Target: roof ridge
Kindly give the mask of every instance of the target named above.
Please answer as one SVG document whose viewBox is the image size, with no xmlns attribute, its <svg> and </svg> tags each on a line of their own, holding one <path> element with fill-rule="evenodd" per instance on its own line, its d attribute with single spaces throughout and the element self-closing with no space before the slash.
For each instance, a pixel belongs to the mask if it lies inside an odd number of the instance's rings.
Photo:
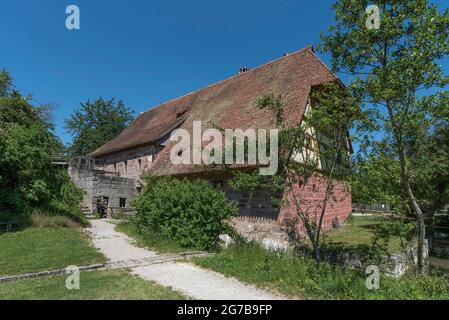
<svg viewBox="0 0 449 320">
<path fill-rule="evenodd" d="M 310 50 L 326 68 L 329 71 L 336 77 L 334 73 L 328 69 L 328 68 L 320 58 L 315 54 L 314 49 L 312 44 L 308 46 L 298 50 L 276 59 L 270 61 L 258 66 L 243 73 L 236 74 L 228 78 L 219 81 L 201 88 L 191 92 L 185 94 L 179 97 L 171 99 L 151 108 L 140 113 L 139 115 L 149 112 L 165 105 L 171 102 L 173 102 L 192 95 L 225 82 L 233 79 L 240 76 L 245 75 L 254 71 L 270 65 L 297 54 L 301 53 L 305 51 Z"/>
</svg>

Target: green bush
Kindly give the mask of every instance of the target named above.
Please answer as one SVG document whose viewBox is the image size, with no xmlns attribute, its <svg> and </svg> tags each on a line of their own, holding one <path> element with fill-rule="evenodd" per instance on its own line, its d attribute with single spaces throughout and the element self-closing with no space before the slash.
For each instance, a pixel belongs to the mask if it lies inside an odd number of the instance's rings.
<svg viewBox="0 0 449 320">
<path fill-rule="evenodd" d="M 53 177 L 51 179 L 53 182 L 51 190 L 51 196 L 48 201 L 29 207 L 27 211 L 29 215 L 39 215 L 49 217 L 55 217 L 59 216 L 68 218 L 73 221 L 84 225 L 88 225 L 88 221 L 83 214 L 80 208 L 80 203 L 83 199 L 84 191 L 77 187 L 70 178 L 65 170 L 58 170 L 53 173 Z"/>
<path fill-rule="evenodd" d="M 197 248 L 202 250 L 212 248 L 217 244 L 219 235 L 227 231 L 229 227 L 224 220 L 239 213 L 236 205 L 229 201 L 224 193 L 213 188 L 206 182 L 198 180 L 193 181 L 164 178 L 156 179 L 149 176 L 146 180 L 146 186 L 141 194 L 135 200 L 133 204 L 137 211 L 135 222 L 141 234 L 150 233 L 156 229 L 166 236 L 176 241 L 183 247 Z"/>
</svg>

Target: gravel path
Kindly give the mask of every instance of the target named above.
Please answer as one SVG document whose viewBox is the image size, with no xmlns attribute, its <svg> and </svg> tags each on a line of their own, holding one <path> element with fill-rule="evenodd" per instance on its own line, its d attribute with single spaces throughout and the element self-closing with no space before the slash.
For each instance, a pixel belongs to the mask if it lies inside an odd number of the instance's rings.
<svg viewBox="0 0 449 320">
<path fill-rule="evenodd" d="M 277 300 L 283 298 L 258 288 L 254 286 L 245 284 L 233 278 L 228 278 L 221 274 L 198 267 L 189 263 L 166 262 L 157 264 L 132 268 L 132 272 L 144 279 L 151 280 L 165 286 L 169 286 L 178 291 L 195 299 L 208 300 Z M 113 261 L 156 256 L 156 252 L 137 247 L 132 239 L 122 233 L 115 231 L 115 225 L 103 220 L 91 220 L 92 226 L 87 230 L 91 235 L 94 246 L 98 248 L 108 259 Z"/>
</svg>

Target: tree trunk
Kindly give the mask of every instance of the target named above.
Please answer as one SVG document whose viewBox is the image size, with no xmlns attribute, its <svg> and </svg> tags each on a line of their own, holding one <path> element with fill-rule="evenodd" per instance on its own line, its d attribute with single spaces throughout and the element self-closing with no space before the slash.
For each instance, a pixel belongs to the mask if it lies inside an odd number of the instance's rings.
<svg viewBox="0 0 449 320">
<path fill-rule="evenodd" d="M 403 184 L 404 189 L 413 207 L 415 213 L 417 217 L 418 225 L 418 265 L 420 273 L 427 273 L 427 265 L 425 261 L 424 253 L 425 235 L 425 226 L 424 215 L 421 209 L 411 188 L 410 183 L 406 160 L 405 152 L 402 147 L 400 153 L 401 173 L 401 177 Z"/>
<path fill-rule="evenodd" d="M 321 260 L 320 249 L 319 242 L 313 241 L 313 251 L 314 259 L 318 262 L 322 261 Z"/>
<path fill-rule="evenodd" d="M 417 218 L 418 226 L 418 263 L 419 271 L 423 274 L 427 272 L 427 265 L 425 261 L 424 253 L 425 233 L 425 228 L 424 215 L 421 209 L 411 188 L 410 183 L 410 178 L 407 165 L 405 149 L 403 144 L 401 132 L 398 128 L 398 124 L 395 122 L 395 118 L 393 110 L 391 107 L 390 102 L 387 102 L 387 107 L 392 124 L 394 137 L 396 141 L 396 146 L 399 156 L 400 160 L 401 172 L 401 179 L 404 191 L 406 194 L 412 206 Z"/>
<path fill-rule="evenodd" d="M 320 239 L 323 223 L 323 222 L 327 207 L 331 191 L 333 190 L 333 178 L 334 172 L 336 168 L 338 160 L 338 154 L 340 150 L 341 144 L 342 134 L 342 130 L 340 127 L 337 138 L 337 142 L 336 153 L 332 163 L 331 169 L 328 176 L 326 180 L 326 186 L 325 195 L 323 201 L 323 207 L 321 213 L 317 230 L 316 235 L 316 239 L 317 247 L 320 248 Z M 318 254 L 319 257 L 319 251 Z"/>
<path fill-rule="evenodd" d="M 313 256 L 315 260 L 319 262 L 321 259 L 319 247 L 319 241 L 317 242 L 316 232 L 313 229 L 308 219 L 307 214 L 302 211 L 301 204 L 299 197 L 295 192 L 293 184 L 291 184 L 290 187 L 291 192 L 293 197 L 295 201 L 296 211 L 306 230 L 309 239 L 312 245 L 313 249 Z M 304 188 L 306 184 L 306 182 L 304 182 L 303 187 Z M 287 173 L 288 172 L 288 168 L 285 168 Z"/>
</svg>

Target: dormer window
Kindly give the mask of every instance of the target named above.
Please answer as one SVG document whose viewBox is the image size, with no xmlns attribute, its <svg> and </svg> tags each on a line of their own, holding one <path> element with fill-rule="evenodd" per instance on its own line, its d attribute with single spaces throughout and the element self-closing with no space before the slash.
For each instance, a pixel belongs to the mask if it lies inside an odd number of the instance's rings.
<svg viewBox="0 0 449 320">
<path fill-rule="evenodd" d="M 177 112 L 176 117 L 179 118 L 186 114 L 187 110 L 184 110 Z"/>
</svg>

